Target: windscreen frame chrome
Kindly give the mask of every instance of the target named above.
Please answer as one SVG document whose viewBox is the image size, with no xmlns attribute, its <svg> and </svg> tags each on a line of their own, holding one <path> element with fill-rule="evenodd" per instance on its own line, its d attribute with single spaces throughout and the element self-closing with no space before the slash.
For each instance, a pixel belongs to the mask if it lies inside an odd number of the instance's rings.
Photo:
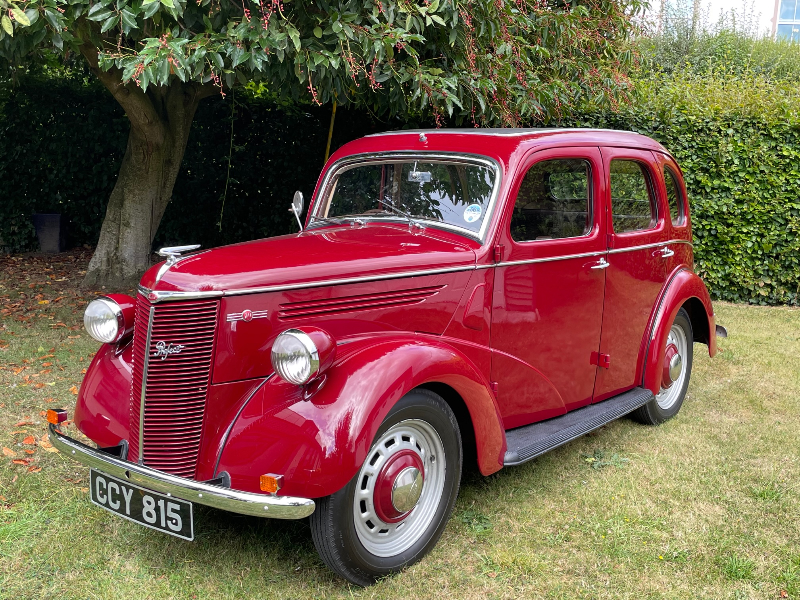
<svg viewBox="0 0 800 600">
<path fill-rule="evenodd" d="M 313 216 L 324 217 L 316 214 L 320 207 L 324 205 L 324 200 L 330 192 L 333 179 L 340 173 L 362 164 L 382 162 L 389 160 L 403 161 L 412 160 L 438 160 L 487 167 L 494 171 L 495 180 L 481 228 L 477 232 L 459 226 L 414 215 L 412 220 L 420 225 L 454 232 L 484 244 L 495 211 L 503 181 L 503 170 L 500 162 L 488 156 L 465 153 L 452 153 L 433 151 L 390 151 L 392 152 L 364 153 L 344 157 L 331 164 L 327 170 L 310 204 L 309 215 L 306 228 L 309 232 L 324 226 L 331 226 L 330 222 L 320 221 L 316 226 L 313 221 Z M 367 222 L 373 221 L 380 222 L 399 222 L 407 223 L 408 219 L 402 216 L 367 216 L 359 215 L 357 219 Z"/>
</svg>

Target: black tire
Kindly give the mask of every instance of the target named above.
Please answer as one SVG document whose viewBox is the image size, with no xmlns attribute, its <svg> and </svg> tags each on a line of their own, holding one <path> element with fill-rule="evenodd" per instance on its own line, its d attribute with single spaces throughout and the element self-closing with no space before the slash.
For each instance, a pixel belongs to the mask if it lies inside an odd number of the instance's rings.
<svg viewBox="0 0 800 600">
<path fill-rule="evenodd" d="M 380 578 L 397 572 L 423 558 L 437 543 L 453 510 L 460 484 L 462 461 L 462 443 L 456 417 L 451 409 L 439 395 L 424 389 L 416 389 L 400 399 L 381 424 L 362 470 L 342 489 L 331 495 L 318 500 L 315 512 L 310 517 L 312 538 L 320 556 L 329 568 L 350 582 L 360 586 L 368 586 Z M 424 422 L 437 433 L 445 456 L 443 475 L 440 466 L 436 466 L 437 479 L 429 478 L 429 464 L 425 464 L 425 481 L 418 503 L 403 519 L 410 522 L 413 514 L 422 507 L 424 497 L 428 518 L 415 528 L 420 531 L 419 538 L 409 538 L 410 547 L 392 556 L 380 556 L 372 553 L 359 536 L 364 531 L 363 518 L 357 523 L 355 496 L 359 486 L 365 487 L 366 476 L 360 476 L 379 449 L 377 443 L 407 424 Z M 433 499 L 438 486 L 442 486 L 437 505 Z M 430 483 L 429 496 L 425 496 L 425 487 L 430 481 L 435 483 Z M 401 531 L 409 532 L 413 529 L 409 526 Z M 392 531 L 391 535 L 405 535 Z M 431 465 L 430 474 L 435 471 Z"/>
<path fill-rule="evenodd" d="M 643 406 L 631 413 L 631 418 L 645 425 L 658 425 L 675 416 L 681 408 L 687 392 L 691 374 L 693 358 L 693 332 L 689 316 L 685 309 L 680 308 L 671 326 L 671 330 L 678 328 L 686 341 L 686 349 L 682 353 L 683 366 L 680 380 L 675 382 L 669 390 L 662 389 L 661 393 Z M 666 393 L 671 400 L 666 407 L 659 400 Z"/>
</svg>

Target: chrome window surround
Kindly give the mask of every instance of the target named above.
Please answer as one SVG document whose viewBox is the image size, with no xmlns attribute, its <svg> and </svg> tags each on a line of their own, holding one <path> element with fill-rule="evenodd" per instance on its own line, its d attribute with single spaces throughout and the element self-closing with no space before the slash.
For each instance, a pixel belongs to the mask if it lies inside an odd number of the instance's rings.
<svg viewBox="0 0 800 600">
<path fill-rule="evenodd" d="M 417 160 L 434 160 L 488 167 L 494 171 L 495 181 L 485 216 L 480 229 L 477 233 L 459 226 L 415 216 L 413 220 L 419 224 L 452 231 L 483 243 L 494 212 L 502 182 L 502 168 L 498 162 L 488 157 L 462 153 L 448 153 L 421 151 L 394 151 L 383 153 L 373 153 L 348 156 L 333 163 L 327 171 L 317 194 L 313 197 L 310 205 L 313 209 L 312 216 L 324 217 L 318 212 L 325 203 L 321 200 L 330 194 L 333 179 L 341 173 L 360 165 L 379 162 Z M 408 221 L 400 216 L 384 217 L 370 216 L 357 217 L 366 221 Z M 313 222 L 310 222 L 306 230 L 310 231 L 317 228 Z M 319 226 L 330 224 L 322 222 Z"/>
<path fill-rule="evenodd" d="M 588 183 L 589 197 L 587 201 L 587 205 L 591 218 L 591 226 L 587 232 L 579 236 L 572 236 L 561 238 L 553 238 L 546 240 L 515 240 L 510 232 L 510 227 L 513 222 L 513 211 L 512 218 L 509 224 L 509 236 L 514 244 L 530 244 L 540 242 L 556 240 L 579 240 L 583 238 L 591 237 L 596 224 L 596 216 L 594 208 L 595 195 L 594 192 L 595 174 L 592 162 L 588 158 L 577 156 L 575 157 L 560 157 L 546 158 L 534 163 L 530 164 L 521 179 L 520 186 L 531 169 L 536 166 L 549 161 L 568 160 L 581 160 L 585 162 L 589 165 L 589 179 Z M 518 195 L 514 202 L 515 209 Z"/>
<path fill-rule="evenodd" d="M 469 265 L 454 267 L 424 270 L 340 279 L 324 280 L 295 284 L 269 286 L 254 288 L 219 291 L 194 291 L 188 292 L 151 290 L 139 284 L 138 291 L 154 303 L 169 301 L 219 297 L 294 290 L 337 285 L 351 284 L 375 281 L 431 275 L 515 265 L 557 261 L 577 258 L 621 253 L 674 244 L 682 244 L 693 245 L 690 241 L 676 239 L 620 249 L 604 250 L 586 253 L 532 259 L 519 261 L 495 263 L 484 265 Z"/>
</svg>

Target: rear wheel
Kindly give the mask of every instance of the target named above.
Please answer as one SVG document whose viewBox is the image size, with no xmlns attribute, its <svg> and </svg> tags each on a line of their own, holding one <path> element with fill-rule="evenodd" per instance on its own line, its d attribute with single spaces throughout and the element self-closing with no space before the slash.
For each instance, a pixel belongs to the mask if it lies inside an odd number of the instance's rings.
<svg viewBox="0 0 800 600">
<path fill-rule="evenodd" d="M 393 408 L 381 425 L 359 473 L 341 490 L 318 501 L 316 510 L 311 517 L 312 538 L 322 559 L 331 569 L 351 582 L 363 586 L 370 585 L 378 578 L 398 571 L 418 561 L 436 544 L 451 514 L 459 488 L 462 458 L 462 445 L 456 417 L 445 401 L 438 395 L 427 390 L 414 390 L 402 398 Z"/>
<path fill-rule="evenodd" d="M 671 418 L 679 412 L 687 392 L 692 369 L 693 353 L 693 333 L 689 317 L 685 309 L 681 308 L 676 315 L 668 335 L 663 363 L 660 370 L 661 378 L 661 388 L 658 394 L 649 402 L 631 414 L 634 419 L 644 424 L 655 425 L 662 423 Z"/>
</svg>

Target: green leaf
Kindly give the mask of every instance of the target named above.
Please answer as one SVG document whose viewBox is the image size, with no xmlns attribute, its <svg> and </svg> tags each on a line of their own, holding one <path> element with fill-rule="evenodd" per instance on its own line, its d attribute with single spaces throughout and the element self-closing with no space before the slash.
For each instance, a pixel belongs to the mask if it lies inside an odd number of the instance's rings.
<svg viewBox="0 0 800 600">
<path fill-rule="evenodd" d="M 332 24 L 332 28 L 335 33 L 340 33 L 343 27 L 340 21 L 336 21 Z"/>
<path fill-rule="evenodd" d="M 211 52 L 210 55 L 215 65 L 221 70 L 224 66 L 224 61 L 221 55 L 217 52 Z"/>
<path fill-rule="evenodd" d="M 108 18 L 103 24 L 101 28 L 101 34 L 109 30 L 114 27 L 119 23 L 120 19 L 119 15 L 115 15 L 115 16 Z"/>
<path fill-rule="evenodd" d="M 149 2 L 145 8 L 143 14 L 146 19 L 152 18 L 158 11 L 161 6 L 159 0 L 154 0 Z"/>
<path fill-rule="evenodd" d="M 27 27 L 31 25 L 31 22 L 25 13 L 20 9 L 15 6 L 12 6 L 11 11 L 16 21 L 23 26 Z"/>
<path fill-rule="evenodd" d="M 3 15 L 0 20 L 3 29 L 8 35 L 13 37 L 13 27 L 12 23 L 10 19 L 7 15 Z"/>
<path fill-rule="evenodd" d="M 169 75 L 169 63 L 167 59 L 163 58 L 160 63 L 158 67 L 157 75 L 158 77 L 157 82 L 161 85 L 166 85 L 168 81 Z"/>
<path fill-rule="evenodd" d="M 313 32 L 316 38 L 322 38 L 323 33 L 321 28 L 318 26 L 314 28 Z"/>
<path fill-rule="evenodd" d="M 135 15 L 127 8 L 124 8 L 121 12 L 121 17 L 123 24 L 132 29 L 133 29 L 138 27 Z"/>
<path fill-rule="evenodd" d="M 103 21 L 116 14 L 113 10 L 103 9 L 92 14 L 90 10 L 89 16 L 88 14 L 88 19 L 94 21 Z"/>
<path fill-rule="evenodd" d="M 439 0 L 434 0 L 428 5 L 427 9 L 428 13 L 435 13 L 437 10 L 439 6 Z"/>
<path fill-rule="evenodd" d="M 169 8 L 174 8 L 174 5 L 173 0 L 160 0 L 161 4 Z"/>
</svg>

